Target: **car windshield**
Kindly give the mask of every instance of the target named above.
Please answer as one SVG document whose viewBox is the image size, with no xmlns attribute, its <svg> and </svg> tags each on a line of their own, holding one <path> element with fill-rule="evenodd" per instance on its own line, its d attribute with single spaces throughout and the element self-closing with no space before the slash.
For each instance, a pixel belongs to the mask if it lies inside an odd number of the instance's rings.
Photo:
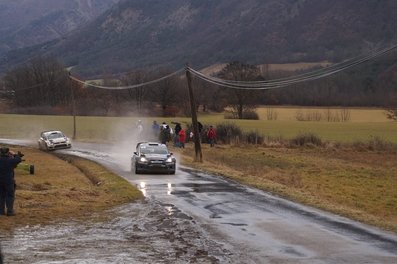
<svg viewBox="0 0 397 264">
<path fill-rule="evenodd" d="M 143 154 L 168 154 L 168 151 L 166 147 L 164 146 L 141 146 L 140 148 L 140 152 Z"/>
<path fill-rule="evenodd" d="M 61 133 L 59 132 L 55 132 L 47 135 L 48 139 L 52 139 L 61 138 L 65 136 Z"/>
</svg>

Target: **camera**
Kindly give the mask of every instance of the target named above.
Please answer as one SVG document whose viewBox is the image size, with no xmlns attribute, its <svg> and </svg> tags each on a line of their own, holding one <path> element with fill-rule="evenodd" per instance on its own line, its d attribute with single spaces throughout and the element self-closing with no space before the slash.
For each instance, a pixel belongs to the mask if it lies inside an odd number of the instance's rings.
<svg viewBox="0 0 397 264">
<path fill-rule="evenodd" d="M 0 155 L 3 156 L 9 157 L 14 156 L 14 157 L 18 156 L 22 158 L 25 155 L 22 152 L 18 151 L 17 154 L 15 154 L 11 152 L 10 151 L 8 147 L 0 147 Z"/>
</svg>

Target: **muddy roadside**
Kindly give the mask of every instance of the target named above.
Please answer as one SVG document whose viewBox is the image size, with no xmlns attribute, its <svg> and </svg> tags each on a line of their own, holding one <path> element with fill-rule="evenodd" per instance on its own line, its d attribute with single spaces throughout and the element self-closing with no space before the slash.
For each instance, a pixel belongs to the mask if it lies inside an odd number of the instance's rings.
<svg viewBox="0 0 397 264">
<path fill-rule="evenodd" d="M 49 223 L 74 219 L 84 219 L 96 212 L 100 212 L 104 210 L 143 198 L 142 193 L 134 186 L 130 185 L 127 181 L 94 162 L 77 157 L 69 156 L 57 157 L 50 153 L 43 152 L 33 148 L 16 146 L 10 146 L 10 150 L 24 152 L 23 162 L 15 169 L 16 191 L 16 197 L 14 205 L 16 216 L 12 217 L 1 217 L 0 226 L 2 233 L 22 226 Z M 34 175 L 29 171 L 29 165 L 35 165 Z"/>
<path fill-rule="evenodd" d="M 190 217 L 180 211 L 172 205 L 143 199 L 142 193 L 133 185 L 94 162 L 73 156 L 54 155 L 26 147 L 11 146 L 12 150 L 21 150 L 25 155 L 25 161 L 16 170 L 17 189 L 15 205 L 16 217 L 0 217 L 0 246 L 4 255 L 4 263 L 154 263 L 160 260 L 164 263 L 229 263 L 232 256 L 231 251 L 221 243 L 215 241 Z M 33 175 L 26 169 L 26 164 L 34 164 L 36 169 Z"/>
</svg>

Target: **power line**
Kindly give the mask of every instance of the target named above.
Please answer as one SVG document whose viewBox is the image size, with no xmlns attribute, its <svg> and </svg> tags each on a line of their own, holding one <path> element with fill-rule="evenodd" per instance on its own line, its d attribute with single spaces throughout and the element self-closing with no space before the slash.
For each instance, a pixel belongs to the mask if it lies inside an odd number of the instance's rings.
<svg viewBox="0 0 397 264">
<path fill-rule="evenodd" d="M 332 66 L 317 70 L 311 72 L 290 77 L 272 80 L 260 81 L 241 81 L 227 80 L 214 77 L 206 75 L 195 70 L 191 68 L 187 68 L 192 74 L 201 79 L 210 83 L 218 85 L 223 87 L 235 89 L 273 89 L 280 88 L 294 84 L 318 79 L 326 77 L 337 73 L 358 65 L 381 56 L 391 52 L 396 48 L 397 48 L 397 44 L 388 48 L 378 51 L 372 52 L 368 55 L 360 56 Z"/>
<path fill-rule="evenodd" d="M 21 88 L 15 89 L 17 90 L 12 90 L 6 92 L 12 93 L 33 89 L 42 86 L 46 86 L 51 83 L 53 82 L 57 82 L 61 79 L 66 77 L 66 75 L 61 75 L 57 77 L 57 78 L 36 84 L 35 84 L 31 86 Z M 63 73 L 65 71 L 60 71 L 60 73 Z"/>
<path fill-rule="evenodd" d="M 132 89 L 141 87 L 146 86 L 151 84 L 156 83 L 169 78 L 176 75 L 181 73 L 182 72 L 186 70 L 184 69 L 180 69 L 172 73 L 157 79 L 150 81 L 138 84 L 126 86 L 117 86 L 115 87 L 98 85 L 94 84 L 84 81 L 78 79 L 70 75 L 69 77 L 70 79 L 90 87 L 101 89 L 112 90 L 121 90 Z"/>
<path fill-rule="evenodd" d="M 121 90 L 138 88 L 159 82 L 181 73 L 186 70 L 190 72 L 198 78 L 210 83 L 221 86 L 226 88 L 251 90 L 256 89 L 261 90 L 281 88 L 287 86 L 307 81 L 315 80 L 329 76 L 348 69 L 391 52 L 397 47 L 397 44 L 379 51 L 374 51 L 365 55 L 361 55 L 327 67 L 317 70 L 284 78 L 260 81 L 242 81 L 228 80 L 206 75 L 192 68 L 188 67 L 184 69 L 180 69 L 172 73 L 157 79 L 150 81 L 138 84 L 126 86 L 109 86 L 99 85 L 78 79 L 69 74 L 70 79 L 89 87 L 110 90 Z M 49 83 L 58 81 L 62 76 L 60 78 L 18 89 L 17 91 L 29 90 L 44 85 L 48 85 Z"/>
</svg>

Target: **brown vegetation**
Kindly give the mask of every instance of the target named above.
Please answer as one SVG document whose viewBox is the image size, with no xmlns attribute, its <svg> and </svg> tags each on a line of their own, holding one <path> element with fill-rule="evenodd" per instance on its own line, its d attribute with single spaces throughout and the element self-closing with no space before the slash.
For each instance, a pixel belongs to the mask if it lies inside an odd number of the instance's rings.
<svg viewBox="0 0 397 264">
<path fill-rule="evenodd" d="M 53 155 L 34 149 L 17 147 L 24 152 L 26 160 L 16 168 L 16 181 L 17 187 L 15 205 L 16 216 L 12 217 L 1 217 L 0 225 L 0 229 L 7 230 L 19 226 L 34 224 L 42 224 L 69 219 L 77 219 L 92 216 L 93 213 L 109 209 L 114 206 L 135 200 L 142 197 L 142 193 L 125 180 L 118 176 L 110 172 L 103 167 L 93 162 L 80 158 L 69 156 L 63 156 L 59 158 Z M 35 174 L 31 175 L 24 164 L 34 164 L 35 168 Z"/>
<path fill-rule="evenodd" d="M 397 172 L 397 147 L 382 148 L 377 142 L 362 143 L 360 149 L 352 145 L 309 144 L 304 147 L 268 147 L 245 145 L 236 146 L 226 145 L 219 145 L 214 148 L 203 146 L 203 163 L 192 163 L 193 151 L 189 143 L 183 153 L 183 162 L 187 165 L 233 179 L 245 184 L 300 202 L 390 230 L 397 231 Z M 375 145 L 379 147 L 374 149 Z"/>
</svg>

